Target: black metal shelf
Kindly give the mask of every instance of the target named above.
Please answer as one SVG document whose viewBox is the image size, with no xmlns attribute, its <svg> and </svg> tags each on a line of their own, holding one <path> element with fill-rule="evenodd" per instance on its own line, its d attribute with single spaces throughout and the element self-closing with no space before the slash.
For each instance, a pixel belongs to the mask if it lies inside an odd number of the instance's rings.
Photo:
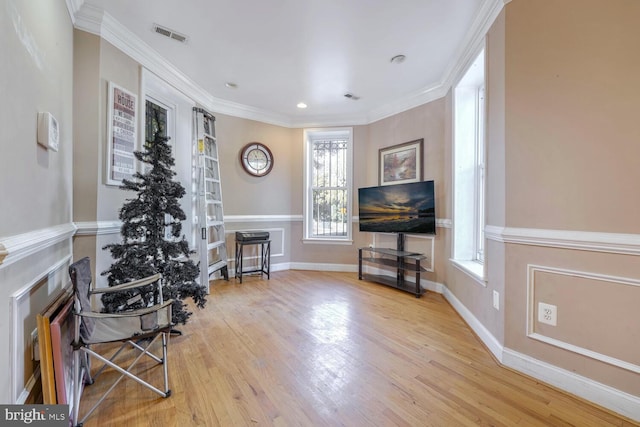
<svg viewBox="0 0 640 427">
<path fill-rule="evenodd" d="M 418 253 L 387 248 L 359 247 L 359 263 L 358 278 L 378 283 L 414 294 L 418 299 L 424 292 L 420 285 L 420 273 L 428 270 L 420 265 L 421 261 L 427 258 L 423 255 Z M 396 277 L 375 274 L 363 273 L 363 262 L 371 264 L 396 268 Z M 414 273 L 415 277 L 415 281 L 406 278 L 406 273 Z M 363 257 L 363 252 L 368 252 L 369 256 Z M 372 256 L 377 253 L 381 256 Z"/>
</svg>

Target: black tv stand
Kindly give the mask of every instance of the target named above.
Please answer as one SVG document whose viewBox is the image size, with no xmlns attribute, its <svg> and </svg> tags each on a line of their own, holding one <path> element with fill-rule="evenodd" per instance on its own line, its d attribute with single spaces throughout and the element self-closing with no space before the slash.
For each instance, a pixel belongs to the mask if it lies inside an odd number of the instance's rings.
<svg viewBox="0 0 640 427">
<path fill-rule="evenodd" d="M 358 275 L 359 280 L 368 280 L 389 286 L 406 292 L 413 293 L 418 298 L 424 293 L 420 284 L 420 273 L 427 270 L 420 265 L 422 260 L 427 259 L 424 255 L 419 253 L 404 251 L 404 234 L 399 233 L 397 240 L 397 249 L 367 247 L 359 248 Z M 363 273 L 363 262 L 378 265 L 392 267 L 396 268 L 396 277 L 385 275 Z M 407 273 L 413 273 L 415 276 L 415 281 L 411 281 L 406 277 Z M 363 256 L 364 253 L 368 253 L 368 256 Z"/>
</svg>

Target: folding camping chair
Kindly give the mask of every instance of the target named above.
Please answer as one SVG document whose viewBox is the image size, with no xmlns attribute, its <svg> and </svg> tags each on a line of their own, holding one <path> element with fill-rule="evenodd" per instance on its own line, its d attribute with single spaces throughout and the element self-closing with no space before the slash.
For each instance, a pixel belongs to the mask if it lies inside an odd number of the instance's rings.
<svg viewBox="0 0 640 427">
<path fill-rule="evenodd" d="M 105 288 L 91 289 L 92 278 L 89 258 L 85 257 L 69 266 L 69 271 L 74 290 L 75 304 L 74 308 L 75 326 L 73 348 L 74 359 L 73 376 L 73 423 L 79 427 L 94 411 L 125 376 L 132 379 L 163 397 L 169 397 L 171 392 L 168 386 L 167 347 L 172 324 L 171 306 L 173 301 L 162 301 L 162 275 L 158 274 L 124 284 Z M 115 313 L 105 313 L 92 311 L 91 302 L 91 295 L 128 290 L 157 284 L 157 300 L 155 305 L 140 309 Z M 80 397 L 84 383 L 91 385 L 106 367 L 111 367 L 121 374 L 111 386 L 85 415 L 79 420 Z M 133 374 L 131 370 L 145 354 L 163 366 L 164 378 L 164 386 L 163 391 Z M 118 365 L 114 360 L 122 351 L 130 346 L 141 353 L 125 368 Z M 95 344 L 112 343 L 122 341 L 122 346 L 109 358 L 100 354 L 91 347 Z M 162 340 L 162 357 L 152 354 L 149 350 L 159 336 Z M 90 365 L 91 357 L 100 361 L 104 364 L 91 378 Z"/>
</svg>

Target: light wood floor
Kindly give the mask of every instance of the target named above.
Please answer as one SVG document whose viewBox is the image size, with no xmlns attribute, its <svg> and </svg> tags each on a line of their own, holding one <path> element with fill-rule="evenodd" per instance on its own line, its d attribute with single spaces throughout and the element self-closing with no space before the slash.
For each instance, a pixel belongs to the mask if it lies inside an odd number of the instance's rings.
<svg viewBox="0 0 640 427">
<path fill-rule="evenodd" d="M 428 291 L 421 299 L 380 285 L 357 280 L 356 273 L 331 273 L 287 271 L 273 273 L 270 281 L 245 276 L 243 283 L 216 281 L 204 310 L 195 309 L 189 324 L 180 326 L 183 336 L 172 337 L 169 347 L 169 371 L 172 396 L 164 399 L 130 380 L 123 380 L 84 426 L 488 426 L 631 426 L 636 424 L 500 366 L 442 296 Z M 91 404 L 97 391 L 107 388 L 101 381 L 86 388 L 81 406 L 83 413 Z M 145 364 L 138 370 L 144 377 L 161 379 L 161 368 Z"/>
</svg>

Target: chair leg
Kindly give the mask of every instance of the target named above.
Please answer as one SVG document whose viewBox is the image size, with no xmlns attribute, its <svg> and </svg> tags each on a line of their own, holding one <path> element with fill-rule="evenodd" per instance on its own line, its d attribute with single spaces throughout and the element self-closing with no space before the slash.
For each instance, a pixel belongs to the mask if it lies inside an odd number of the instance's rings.
<svg viewBox="0 0 640 427">
<path fill-rule="evenodd" d="M 81 425 L 78 422 L 80 399 L 80 394 L 82 390 L 80 383 L 80 374 L 81 370 L 80 363 L 80 355 L 81 351 L 77 348 L 73 353 L 74 366 L 73 377 L 73 385 L 72 383 L 73 391 L 73 421 L 75 426 Z"/>
<path fill-rule="evenodd" d="M 115 388 L 125 376 L 137 382 L 165 398 L 170 396 L 171 392 L 168 387 L 168 375 L 166 359 L 167 347 L 166 333 L 161 333 L 163 350 L 163 359 L 158 362 L 164 365 L 164 371 L 165 391 L 164 392 L 133 374 L 130 371 L 144 355 L 146 355 L 157 361 L 160 359 L 148 350 L 154 344 L 158 337 L 158 334 L 150 341 L 146 347 L 130 342 L 136 349 L 140 350 L 140 354 L 131 363 L 126 370 L 114 363 L 113 358 L 120 353 L 121 349 L 118 350 L 115 355 L 108 359 L 87 347 L 83 347 L 80 349 L 87 357 L 92 356 L 105 364 L 100 369 L 101 372 L 107 365 L 122 374 L 100 398 L 76 425 L 81 425 L 97 408 Z M 79 413 L 79 403 L 75 408 Z M 77 421 L 78 415 L 76 415 L 74 421 Z"/>
<path fill-rule="evenodd" d="M 163 359 L 150 352 L 148 349 L 149 345 L 146 348 L 141 346 L 137 343 L 133 341 L 130 340 L 125 343 L 125 346 L 128 342 L 128 344 L 137 349 L 159 363 L 163 363 Z M 113 357 L 109 359 L 113 361 Z M 164 338 L 164 333 L 162 333 L 162 334 Z"/>
<path fill-rule="evenodd" d="M 171 390 L 169 389 L 168 376 L 168 363 L 167 354 L 168 354 L 167 350 L 169 337 L 169 333 L 162 333 L 163 360 L 164 381 L 166 397 L 171 396 Z"/>
<path fill-rule="evenodd" d="M 104 370 L 108 366 L 107 364 L 103 364 L 95 373 L 91 379 L 91 383 L 93 383 L 93 380 L 97 378 Z M 123 343 L 119 349 L 108 359 L 112 361 L 126 348 L 126 343 Z"/>
</svg>

